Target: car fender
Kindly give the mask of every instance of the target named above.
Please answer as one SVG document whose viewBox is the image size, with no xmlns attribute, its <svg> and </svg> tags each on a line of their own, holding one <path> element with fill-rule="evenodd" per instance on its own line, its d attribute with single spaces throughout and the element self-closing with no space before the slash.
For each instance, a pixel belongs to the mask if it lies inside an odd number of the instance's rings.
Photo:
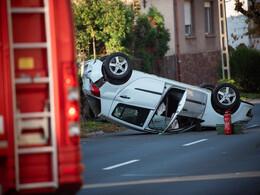
<svg viewBox="0 0 260 195">
<path fill-rule="evenodd" d="M 207 127 L 216 127 L 216 124 L 224 124 L 224 116 L 216 112 L 212 106 L 211 102 L 209 101 L 206 107 L 206 109 L 202 119 L 204 122 L 200 125 Z M 251 120 L 253 116 L 249 116 L 248 113 L 253 109 L 254 105 L 251 104 L 246 102 L 241 102 L 241 103 L 237 111 L 231 115 L 231 120 L 232 124 L 235 123 L 240 123 L 245 124 Z"/>
<path fill-rule="evenodd" d="M 103 77 L 102 68 L 103 62 L 99 60 L 97 60 L 91 59 L 93 60 L 89 60 L 85 63 L 83 75 L 83 79 L 85 77 L 89 78 L 92 82 L 93 83 L 97 82 L 97 81 Z"/>
<path fill-rule="evenodd" d="M 83 76 L 82 81 L 83 81 L 82 86 L 82 91 L 83 91 L 85 95 L 89 95 L 92 96 L 90 92 L 91 88 L 90 79 L 85 77 L 85 79 Z"/>
</svg>

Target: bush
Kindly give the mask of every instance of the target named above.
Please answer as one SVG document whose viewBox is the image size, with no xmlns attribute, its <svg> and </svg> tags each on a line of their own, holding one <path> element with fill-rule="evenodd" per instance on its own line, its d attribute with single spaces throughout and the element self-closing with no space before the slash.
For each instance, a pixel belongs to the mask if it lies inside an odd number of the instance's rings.
<svg viewBox="0 0 260 195">
<path fill-rule="evenodd" d="M 260 91 L 260 52 L 254 49 L 243 46 L 244 47 L 239 47 L 230 54 L 230 63 L 231 75 L 232 79 L 236 81 L 236 83 L 240 86 L 243 91 L 248 92 L 256 92 Z"/>
<path fill-rule="evenodd" d="M 235 86 L 236 88 L 241 89 L 241 87 L 235 80 L 231 79 L 220 79 L 218 82 L 219 84 L 224 83 L 229 83 Z"/>
<path fill-rule="evenodd" d="M 141 14 L 137 20 L 133 30 L 136 38 L 134 42 L 134 48 L 136 56 L 141 57 L 142 61 L 141 69 L 145 72 L 151 73 L 153 71 L 154 67 L 158 59 L 162 59 L 168 50 L 169 48 L 168 43 L 170 40 L 170 35 L 169 30 L 165 28 L 164 19 L 162 15 L 156 8 L 152 6 L 147 14 Z"/>
</svg>

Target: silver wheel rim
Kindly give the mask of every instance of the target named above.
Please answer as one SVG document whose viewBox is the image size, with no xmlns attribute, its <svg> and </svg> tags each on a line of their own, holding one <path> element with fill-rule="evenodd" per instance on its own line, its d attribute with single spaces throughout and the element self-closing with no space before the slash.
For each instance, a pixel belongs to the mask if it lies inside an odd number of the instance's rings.
<svg viewBox="0 0 260 195">
<path fill-rule="evenodd" d="M 128 68 L 128 64 L 126 59 L 120 56 L 115 56 L 117 57 L 112 58 L 109 64 L 109 68 L 111 72 L 115 75 L 122 75 L 126 72 Z"/>
<path fill-rule="evenodd" d="M 223 105 L 227 106 L 231 105 L 235 102 L 236 98 L 236 94 L 234 90 L 232 88 L 228 87 L 224 87 L 220 89 L 217 94 L 217 100 Z"/>
</svg>

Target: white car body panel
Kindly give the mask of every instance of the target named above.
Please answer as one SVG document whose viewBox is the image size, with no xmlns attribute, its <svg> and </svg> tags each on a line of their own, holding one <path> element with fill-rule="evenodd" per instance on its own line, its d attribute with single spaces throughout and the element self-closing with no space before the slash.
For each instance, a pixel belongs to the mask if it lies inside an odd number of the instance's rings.
<svg viewBox="0 0 260 195">
<path fill-rule="evenodd" d="M 205 121 L 200 125 L 207 127 L 215 127 L 217 123 L 218 124 L 224 124 L 224 119 L 223 115 L 221 115 L 215 112 L 214 108 L 212 107 L 211 103 L 208 103 L 206 107 L 206 109 L 202 119 Z M 246 117 L 248 110 L 252 109 L 252 105 L 242 102 L 241 102 L 240 106 L 236 112 L 232 114 L 231 118 L 231 122 L 233 123 L 246 122 L 250 121 L 252 119 L 250 117 Z"/>
<path fill-rule="evenodd" d="M 185 116 L 187 116 L 201 119 L 202 117 L 203 112 L 204 112 L 207 100 L 207 94 L 203 91 L 199 91 L 193 88 L 188 88 L 187 91 L 187 98 L 184 106 L 181 112 L 180 111 L 180 115 Z M 194 106 L 196 106 L 196 109 L 194 109 Z"/>
<path fill-rule="evenodd" d="M 88 79 L 88 78 L 83 76 L 82 78 L 84 81 L 82 87 L 83 93 L 84 91 L 85 95 L 91 95 L 90 90 L 91 90 L 91 86 L 90 79 Z"/>
<path fill-rule="evenodd" d="M 150 109 L 155 109 L 160 100 L 164 90 L 164 87 L 165 83 L 161 81 L 152 79 L 150 78 L 139 78 L 127 86 L 118 93 L 115 98 L 114 103 L 115 104 L 122 102 L 130 105 L 134 105 Z"/>
<path fill-rule="evenodd" d="M 87 68 L 84 68 L 84 72 L 83 75 L 84 75 L 91 79 L 92 82 L 94 83 L 99 80 L 99 79 L 103 77 L 102 70 L 102 66 L 103 62 L 99 60 L 97 60 L 91 59 L 93 60 L 89 60 L 85 63 L 86 64 L 83 66 Z"/>
</svg>

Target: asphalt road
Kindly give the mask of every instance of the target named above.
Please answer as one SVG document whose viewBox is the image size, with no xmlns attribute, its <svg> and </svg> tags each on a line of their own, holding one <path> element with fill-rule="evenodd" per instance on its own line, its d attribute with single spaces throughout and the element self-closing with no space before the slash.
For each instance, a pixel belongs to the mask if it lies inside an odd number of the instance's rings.
<svg viewBox="0 0 260 195">
<path fill-rule="evenodd" d="M 260 104 L 256 104 L 253 112 L 254 116 L 253 120 L 248 124 L 243 134 L 229 135 L 217 135 L 216 131 L 189 132 L 169 135 L 159 135 L 142 133 L 130 130 L 124 132 L 82 139 L 83 160 L 86 169 L 83 175 L 84 180 L 84 184 L 78 195 L 89 194 L 109 194 L 113 195 L 122 194 L 161 194 L 212 194 L 249 194 L 260 195 Z"/>
</svg>

